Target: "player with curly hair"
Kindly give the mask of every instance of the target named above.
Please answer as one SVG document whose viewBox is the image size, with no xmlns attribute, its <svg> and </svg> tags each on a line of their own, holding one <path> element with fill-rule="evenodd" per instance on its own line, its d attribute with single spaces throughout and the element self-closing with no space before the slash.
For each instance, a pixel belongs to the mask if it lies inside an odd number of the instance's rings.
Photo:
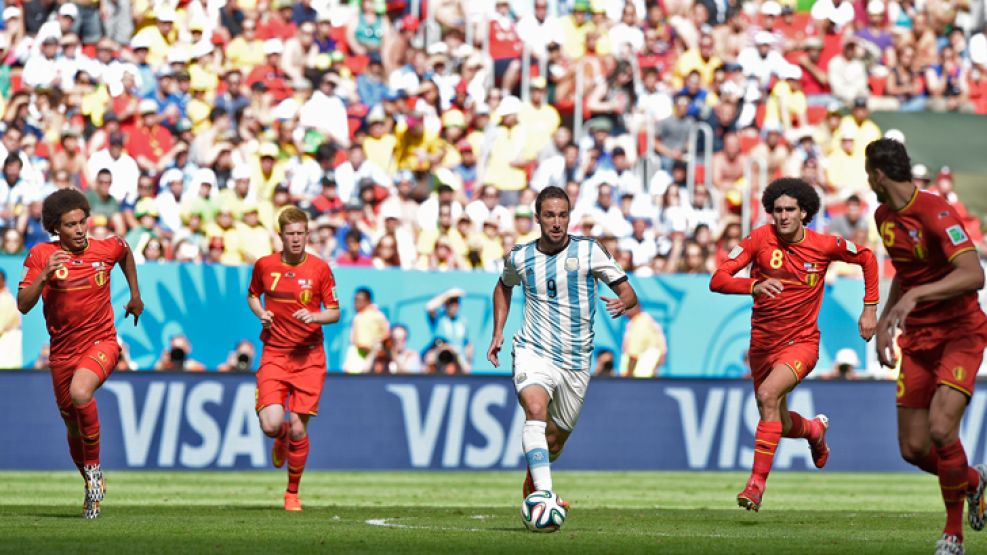
<svg viewBox="0 0 987 555">
<path fill-rule="evenodd" d="M 820 335 L 817 319 L 823 296 L 824 280 L 829 263 L 837 260 L 860 265 L 863 269 L 865 284 L 864 308 L 859 320 L 859 335 L 867 341 L 873 336 L 877 324 L 876 309 L 879 298 L 877 263 L 874 254 L 868 249 L 838 237 L 817 233 L 805 227 L 820 209 L 820 199 L 810 184 L 796 177 L 774 180 L 765 190 L 761 202 L 774 223 L 757 228 L 732 251 L 711 278 L 710 289 L 719 293 L 752 295 L 754 299 L 749 357 L 751 372 L 760 418 L 756 431 L 752 474 L 744 489 L 737 497 L 738 505 L 749 510 L 758 511 L 778 443 L 782 437 L 807 438 L 815 467 L 823 468 L 830 453 L 824 437 L 830 423 L 824 414 L 808 419 L 787 408 L 787 396 L 812 370 L 817 361 Z M 750 264 L 750 277 L 733 277 Z"/>
<path fill-rule="evenodd" d="M 110 273 L 114 265 L 120 264 L 129 285 L 131 296 L 125 307 L 125 317 L 132 314 L 135 326 L 143 310 L 134 258 L 125 241 L 115 236 L 100 241 L 87 236 L 90 205 L 82 193 L 73 189 L 63 189 L 53 193 L 44 200 L 42 207 L 42 224 L 49 233 L 58 236 L 58 240 L 35 245 L 27 255 L 17 300 L 20 312 L 27 314 L 42 298 L 45 318 L 50 337 L 50 366 L 56 402 L 66 426 L 70 453 L 85 482 L 84 518 L 97 518 L 106 488 L 100 463 L 100 423 L 94 394 L 116 367 L 121 350 L 117 339 L 110 293 Z"/>
</svg>

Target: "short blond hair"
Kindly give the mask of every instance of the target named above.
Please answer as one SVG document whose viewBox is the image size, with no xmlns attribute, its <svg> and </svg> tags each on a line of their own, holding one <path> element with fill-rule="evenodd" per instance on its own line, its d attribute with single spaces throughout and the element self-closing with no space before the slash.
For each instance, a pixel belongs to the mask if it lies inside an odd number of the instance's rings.
<svg viewBox="0 0 987 555">
<path fill-rule="evenodd" d="M 278 217 L 278 225 L 279 233 L 287 226 L 294 223 L 303 223 L 307 226 L 309 219 L 306 213 L 302 210 L 294 206 L 290 206 L 281 211 Z"/>
</svg>

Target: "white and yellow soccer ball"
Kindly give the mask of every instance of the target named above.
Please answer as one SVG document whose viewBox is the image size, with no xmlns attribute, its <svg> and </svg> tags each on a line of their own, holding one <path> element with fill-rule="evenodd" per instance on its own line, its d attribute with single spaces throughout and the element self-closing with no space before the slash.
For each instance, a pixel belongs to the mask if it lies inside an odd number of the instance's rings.
<svg viewBox="0 0 987 555">
<path fill-rule="evenodd" d="M 558 531 L 566 520 L 566 510 L 560 497 L 551 491 L 545 490 L 532 492 L 522 503 L 520 512 L 522 521 L 531 532 L 548 533 Z"/>
</svg>

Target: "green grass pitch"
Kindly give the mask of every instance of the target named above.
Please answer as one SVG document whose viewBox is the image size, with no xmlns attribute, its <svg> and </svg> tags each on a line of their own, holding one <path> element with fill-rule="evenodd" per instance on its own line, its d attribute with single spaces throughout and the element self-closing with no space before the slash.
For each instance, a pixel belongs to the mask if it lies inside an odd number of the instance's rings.
<svg viewBox="0 0 987 555">
<path fill-rule="evenodd" d="M 565 549 L 572 553 L 794 553 L 799 554 L 932 553 L 945 517 L 935 477 L 920 474 L 776 473 L 771 476 L 761 513 L 749 513 L 735 506 L 734 498 L 745 482 L 745 474 L 708 472 L 555 472 L 555 489 L 573 504 L 566 524 L 560 533 L 541 535 L 525 531 L 519 519 L 521 472 L 307 472 L 302 480 L 303 513 L 286 513 L 281 509 L 285 472 L 109 472 L 102 516 L 96 522 L 81 519 L 82 480 L 69 472 L 0 472 L 0 553 L 346 553 L 513 553 Z M 967 552 L 987 552 L 987 533 L 979 534 L 966 528 Z"/>
</svg>

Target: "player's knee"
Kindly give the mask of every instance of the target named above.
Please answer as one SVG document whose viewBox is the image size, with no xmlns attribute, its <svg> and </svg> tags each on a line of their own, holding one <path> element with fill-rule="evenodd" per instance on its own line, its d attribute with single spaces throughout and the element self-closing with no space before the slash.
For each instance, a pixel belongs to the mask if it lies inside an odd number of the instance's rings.
<svg viewBox="0 0 987 555">
<path fill-rule="evenodd" d="M 904 440 L 899 441 L 899 445 L 900 454 L 905 461 L 916 466 L 920 465 L 926 457 L 928 447 L 917 442 L 911 442 Z"/>
<path fill-rule="evenodd" d="M 958 438 L 958 432 L 952 424 L 934 421 L 930 423 L 930 437 L 933 444 L 937 447 L 943 447 L 952 443 Z"/>
<path fill-rule="evenodd" d="M 777 411 L 780 405 L 781 396 L 776 392 L 768 388 L 760 388 L 756 394 L 757 404 L 765 411 Z"/>
<path fill-rule="evenodd" d="M 545 421 L 547 417 L 547 404 L 543 403 L 540 401 L 530 401 L 525 404 L 524 408 L 527 420 L 536 420 Z"/>
<path fill-rule="evenodd" d="M 276 437 L 280 434 L 282 427 L 282 423 L 269 420 L 264 420 L 262 419 L 260 423 L 263 433 L 269 437 Z"/>
<path fill-rule="evenodd" d="M 298 425 L 291 425 L 289 429 L 289 435 L 290 439 L 294 441 L 298 441 L 306 437 L 307 433 L 305 426 L 300 424 Z"/>
<path fill-rule="evenodd" d="M 93 397 L 93 392 L 91 391 L 85 386 L 77 382 L 73 381 L 70 385 L 69 391 L 72 402 L 74 406 L 80 406 L 90 402 Z"/>
</svg>

